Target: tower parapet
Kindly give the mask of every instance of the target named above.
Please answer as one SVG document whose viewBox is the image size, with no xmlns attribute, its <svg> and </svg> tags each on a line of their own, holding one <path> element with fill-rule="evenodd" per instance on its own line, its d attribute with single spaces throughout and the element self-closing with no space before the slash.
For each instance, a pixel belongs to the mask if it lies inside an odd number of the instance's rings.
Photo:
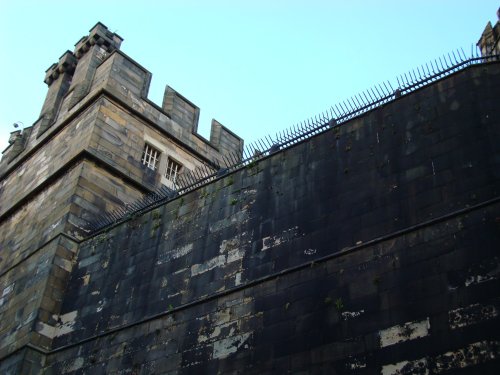
<svg viewBox="0 0 500 375">
<path fill-rule="evenodd" d="M 67 50 L 60 58 L 58 63 L 53 64 L 47 69 L 44 81 L 49 87 L 40 115 L 40 123 L 38 133 L 40 135 L 44 133 L 53 123 L 62 100 L 68 91 L 77 65 L 77 59 L 73 53 Z"/>
<path fill-rule="evenodd" d="M 488 22 L 477 44 L 482 56 L 492 55 L 496 55 L 500 54 L 500 7 L 497 11 L 497 17 L 498 19 L 494 27 L 491 22 Z"/>
</svg>

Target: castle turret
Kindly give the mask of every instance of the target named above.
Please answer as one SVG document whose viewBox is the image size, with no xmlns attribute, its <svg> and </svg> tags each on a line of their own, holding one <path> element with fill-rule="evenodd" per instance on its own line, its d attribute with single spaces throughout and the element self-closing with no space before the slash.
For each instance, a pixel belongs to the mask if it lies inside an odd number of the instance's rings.
<svg viewBox="0 0 500 375">
<path fill-rule="evenodd" d="M 47 95 L 40 114 L 41 120 L 39 131 L 39 135 L 46 131 L 53 123 L 57 112 L 64 96 L 67 93 L 73 78 L 73 74 L 77 64 L 77 60 L 73 53 L 67 50 L 60 58 L 58 63 L 52 65 L 47 69 L 44 81 L 48 86 L 49 88 Z"/>
<path fill-rule="evenodd" d="M 500 54 L 500 7 L 497 11 L 497 15 L 498 19 L 494 27 L 491 23 L 492 22 L 488 22 L 477 44 L 482 56 L 492 55 L 496 55 Z"/>
<path fill-rule="evenodd" d="M 72 91 L 69 107 L 71 107 L 84 97 L 88 92 L 96 69 L 110 53 L 119 48 L 123 39 L 116 34 L 109 31 L 106 26 L 101 23 L 97 23 L 90 31 L 89 35 L 80 39 L 76 44 L 74 53 L 78 61 L 69 90 Z"/>
</svg>

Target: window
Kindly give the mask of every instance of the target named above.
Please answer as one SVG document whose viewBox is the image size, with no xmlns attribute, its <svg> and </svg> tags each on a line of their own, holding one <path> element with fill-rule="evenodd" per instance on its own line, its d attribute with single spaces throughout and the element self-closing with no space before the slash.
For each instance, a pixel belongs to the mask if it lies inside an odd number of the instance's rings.
<svg viewBox="0 0 500 375">
<path fill-rule="evenodd" d="M 182 166 L 181 164 L 175 161 L 169 157 L 167 160 L 167 164 L 165 172 L 165 178 L 171 181 L 171 182 L 175 184 L 181 170 Z"/>
<path fill-rule="evenodd" d="M 142 157 L 142 163 L 152 170 L 156 170 L 158 166 L 161 154 L 160 151 L 150 145 L 146 143 L 144 149 Z"/>
</svg>

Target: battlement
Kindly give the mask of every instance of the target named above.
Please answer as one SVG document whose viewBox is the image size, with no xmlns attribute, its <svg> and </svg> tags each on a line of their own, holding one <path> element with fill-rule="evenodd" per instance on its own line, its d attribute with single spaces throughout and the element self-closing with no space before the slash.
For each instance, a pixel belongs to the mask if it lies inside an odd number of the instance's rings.
<svg viewBox="0 0 500 375">
<path fill-rule="evenodd" d="M 75 56 L 79 59 L 88 51 L 90 50 L 93 45 L 97 45 L 105 49 L 109 53 L 116 49 L 120 48 L 121 43 L 124 39 L 115 33 L 109 31 L 107 27 L 103 23 L 98 22 L 94 27 L 89 30 L 89 35 L 81 38 L 75 45 Z"/>
<path fill-rule="evenodd" d="M 231 154 L 231 158 L 241 158 L 243 147 L 242 139 L 215 120 L 212 121 L 210 141 L 197 134 L 199 114 L 200 109 L 187 99 L 167 85 L 161 108 L 147 98 L 152 74 L 147 70 L 119 49 L 123 40 L 120 36 L 109 31 L 107 27 L 101 23 L 97 23 L 86 36 L 81 38 L 75 45 L 74 52 L 67 51 L 60 57 L 58 62 L 53 64 L 47 69 L 44 81 L 49 87 L 39 118 L 35 123 L 29 137 L 25 139 L 21 146 L 16 148 L 16 153 L 6 150 L 0 164 L 0 175 L 7 173 L 35 149 L 43 144 L 59 130 L 71 118 L 76 116 L 98 96 L 103 95 L 112 98 L 124 108 L 130 109 L 144 120 L 147 126 L 160 130 L 164 137 L 186 149 L 204 164 L 217 168 L 226 164 L 224 157 Z"/>
</svg>

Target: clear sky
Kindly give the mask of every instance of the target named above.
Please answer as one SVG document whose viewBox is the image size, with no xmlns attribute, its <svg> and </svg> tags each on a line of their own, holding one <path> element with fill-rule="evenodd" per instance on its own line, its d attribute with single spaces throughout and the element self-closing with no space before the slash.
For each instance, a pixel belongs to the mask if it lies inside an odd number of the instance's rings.
<svg viewBox="0 0 500 375">
<path fill-rule="evenodd" d="M 496 22 L 497 0 L 422 0 L 416 1 L 394 0 L 298 0 L 200 1 L 190 0 L 162 1 L 94 0 L 78 1 L 0 0 L 0 149 L 5 149 L 14 121 L 29 126 L 38 118 L 47 90 L 43 80 L 46 69 L 68 50 L 99 21 L 125 39 L 120 49 L 154 74 L 148 98 L 161 105 L 165 84 L 169 85 L 201 108 L 199 132 L 208 138 L 210 121 L 213 117 L 250 142 L 313 116 L 340 101 L 387 79 L 394 85 L 396 76 L 454 49 L 461 48 L 468 52 L 477 41 L 488 21 Z"/>
</svg>

